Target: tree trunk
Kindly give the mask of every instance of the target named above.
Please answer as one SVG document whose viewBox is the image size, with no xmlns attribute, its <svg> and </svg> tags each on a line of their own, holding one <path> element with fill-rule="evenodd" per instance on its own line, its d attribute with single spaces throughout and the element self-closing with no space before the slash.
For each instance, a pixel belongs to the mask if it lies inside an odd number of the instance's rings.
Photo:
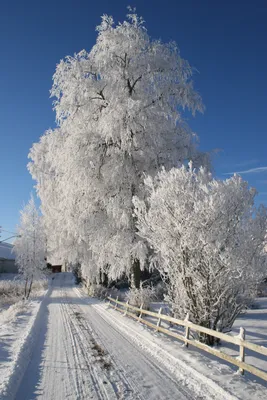
<svg viewBox="0 0 267 400">
<path fill-rule="evenodd" d="M 108 287 L 108 274 L 105 272 L 103 272 L 102 275 L 102 284 L 104 287 Z"/>
<path fill-rule="evenodd" d="M 199 341 L 202 343 L 206 344 L 210 346 L 213 346 L 215 343 L 215 339 L 217 339 L 212 336 L 205 333 L 200 333 L 199 336 Z"/>
<path fill-rule="evenodd" d="M 29 288 L 28 293 L 26 298 L 28 299 L 30 295 L 32 287 L 33 280 L 33 276 L 32 275 Z"/>
<path fill-rule="evenodd" d="M 206 333 L 199 332 L 199 341 L 206 344 L 210 346 L 213 346 L 215 344 L 215 340 L 216 338 Z M 212 329 L 209 321 L 205 321 L 207 322 L 201 322 L 199 325 L 209 329 Z"/>
<path fill-rule="evenodd" d="M 24 299 L 26 299 L 27 293 L 27 288 L 28 280 L 27 278 L 25 282 L 24 295 Z"/>
<path fill-rule="evenodd" d="M 139 289 L 140 287 L 141 272 L 140 265 L 140 261 L 136 259 L 135 259 L 133 263 L 132 269 L 131 286 L 132 288 L 136 288 Z"/>
</svg>

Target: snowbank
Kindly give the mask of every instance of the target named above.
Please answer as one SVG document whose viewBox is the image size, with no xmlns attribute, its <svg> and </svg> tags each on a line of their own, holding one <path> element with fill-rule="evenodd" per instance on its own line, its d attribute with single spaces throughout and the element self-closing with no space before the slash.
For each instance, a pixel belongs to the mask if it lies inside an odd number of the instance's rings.
<svg viewBox="0 0 267 400">
<path fill-rule="evenodd" d="M 16 303 L 0 314 L 0 355 L 1 363 L 0 386 L 0 400 L 12 400 L 20 383 L 22 377 L 28 365 L 39 328 L 41 317 L 41 312 L 42 302 L 40 298 L 39 300 L 29 301 L 21 301 Z"/>
<path fill-rule="evenodd" d="M 267 347 L 267 297 L 263 298 L 258 298 L 255 302 L 254 307 L 243 314 L 235 321 L 231 334 L 238 335 L 240 327 L 245 328 L 246 336 L 246 340 L 261 346 Z M 250 364 L 266 372 L 267 372 L 267 357 L 263 355 L 254 352 L 250 350 L 246 349 L 245 361 Z M 222 341 L 220 348 L 220 350 L 235 357 L 239 355 L 237 347 L 230 344 Z M 247 373 L 246 372 L 247 377 L 267 386 L 267 382 L 262 381 L 261 379 Z"/>
</svg>

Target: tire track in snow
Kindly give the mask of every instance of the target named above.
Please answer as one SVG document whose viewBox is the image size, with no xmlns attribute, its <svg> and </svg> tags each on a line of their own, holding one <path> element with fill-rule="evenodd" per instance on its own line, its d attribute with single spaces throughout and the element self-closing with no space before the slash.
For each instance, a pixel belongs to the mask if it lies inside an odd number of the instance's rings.
<svg viewBox="0 0 267 400">
<path fill-rule="evenodd" d="M 74 364 L 78 366 L 82 369 L 83 367 L 83 360 L 79 359 L 78 354 L 78 347 L 76 343 L 73 331 L 69 320 L 69 316 L 66 311 L 61 299 L 61 308 L 62 316 L 64 321 L 65 331 L 64 339 L 65 339 L 67 336 L 71 343 L 70 349 L 69 347 L 69 343 L 66 343 L 66 340 L 64 340 L 65 345 L 65 350 L 67 359 L 69 359 L 68 353 L 71 349 L 73 360 L 74 360 Z M 71 369 L 71 363 L 68 361 L 68 366 L 72 372 L 75 383 L 76 398 L 87 398 L 84 396 L 89 395 L 87 390 L 87 394 L 84 388 L 85 382 L 87 383 L 88 387 L 90 387 L 89 379 L 91 376 L 86 373 L 86 376 L 84 377 L 79 374 L 77 369 Z M 94 388 L 96 393 L 97 388 L 94 381 L 92 379 Z M 101 397 L 97 397 L 101 400 Z M 87 368 L 88 370 L 88 365 Z"/>
<path fill-rule="evenodd" d="M 78 335 L 81 339 L 82 335 L 85 342 L 86 341 L 89 347 L 95 342 L 98 346 L 101 342 L 101 348 L 105 350 L 105 358 L 106 358 L 111 360 L 110 367 L 105 372 L 106 378 L 106 382 L 112 386 L 115 398 L 120 399 L 125 399 L 146 400 L 138 394 L 138 388 L 133 388 L 124 375 L 119 372 L 119 368 L 116 364 L 114 360 L 110 355 L 100 339 L 96 336 L 88 322 L 84 317 L 84 313 L 78 305 L 69 302 L 68 306 L 71 311 L 73 316 L 72 320 L 73 322 L 76 318 L 75 329 L 79 326 L 80 332 Z M 109 399 L 111 398 L 109 393 L 107 397 Z"/>
<path fill-rule="evenodd" d="M 111 361 L 111 371 L 107 372 L 107 377 L 113 387 L 118 399 L 123 399 L 146 400 L 139 393 L 137 386 L 133 387 L 132 383 L 129 382 L 124 374 L 120 371 L 120 367 L 111 355 L 107 351 L 103 342 L 99 337 L 95 335 L 95 332 L 93 332 L 91 327 L 88 326 L 88 322 L 83 318 L 84 323 L 81 323 L 81 325 L 85 331 L 88 331 L 88 328 L 90 329 L 92 335 L 97 343 L 101 343 L 101 348 L 105 349 L 106 353 Z M 87 324 L 87 328 L 86 329 L 85 324 Z"/>
<path fill-rule="evenodd" d="M 72 347 L 74 356 L 76 360 L 76 365 L 86 365 L 86 369 L 89 373 L 84 377 L 78 376 L 79 384 L 80 387 L 84 387 L 85 383 L 84 379 L 86 379 L 88 384 L 88 377 L 90 377 L 92 384 L 93 382 L 95 398 L 100 400 L 104 400 L 108 399 L 107 395 L 105 390 L 103 390 L 102 382 L 100 382 L 99 376 L 94 365 L 94 360 L 92 354 L 90 354 L 91 350 L 90 345 L 86 346 L 85 343 L 88 344 L 88 341 L 82 341 L 81 335 L 77 327 L 77 320 L 75 324 L 74 321 L 76 318 L 75 312 L 71 314 L 67 309 L 71 310 L 71 305 L 68 303 L 64 313 L 66 313 L 66 324 L 69 324 L 70 336 L 72 337 L 73 345 Z M 84 399 L 86 394 L 87 393 L 83 393 Z"/>
<path fill-rule="evenodd" d="M 155 376 L 158 381 L 162 380 L 162 378 L 168 379 L 174 383 L 176 386 L 177 382 L 166 370 L 165 370 L 154 360 L 150 357 L 148 355 L 146 356 L 145 357 L 143 353 L 141 353 L 144 357 L 146 362 L 150 367 L 152 369 Z M 121 337 L 121 340 L 125 340 L 128 344 L 129 346 L 133 347 L 137 351 L 135 352 L 140 352 L 140 347 L 134 343 L 132 342 L 130 338 L 125 337 L 121 331 L 112 326 L 113 330 L 115 331 L 117 335 Z M 192 395 L 192 393 L 189 394 L 188 392 L 181 387 L 179 387 L 179 391 L 183 394 L 184 398 L 184 399 L 193 400 Z M 106 325 L 106 320 L 100 315 L 99 316 L 103 321 Z M 138 384 L 136 381 L 135 384 L 136 389 Z M 198 400 L 201 400 L 201 398 L 198 398 Z"/>
<path fill-rule="evenodd" d="M 144 351 L 118 328 L 117 328 L 96 311 L 88 301 L 88 297 L 83 296 L 77 288 L 72 289 L 77 293 L 79 297 L 86 301 L 80 306 L 85 316 L 87 321 L 94 333 L 102 344 L 109 352 L 109 354 L 120 373 L 133 389 L 135 395 L 139 394 L 139 398 L 150 399 L 171 399 L 175 398 L 191 400 L 195 398 L 201 400 L 201 396 L 195 397 L 193 393 L 176 380 L 172 375 L 151 356 Z"/>
</svg>

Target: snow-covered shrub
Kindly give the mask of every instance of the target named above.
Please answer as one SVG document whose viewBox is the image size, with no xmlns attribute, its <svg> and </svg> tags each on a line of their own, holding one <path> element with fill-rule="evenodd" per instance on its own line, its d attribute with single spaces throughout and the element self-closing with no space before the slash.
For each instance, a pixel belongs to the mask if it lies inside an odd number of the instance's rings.
<svg viewBox="0 0 267 400">
<path fill-rule="evenodd" d="M 118 289 L 114 288 L 107 288 L 102 285 L 98 284 L 92 284 L 87 287 L 87 291 L 88 295 L 92 297 L 96 297 L 102 299 L 106 299 L 107 297 L 111 297 L 115 298 L 118 296 L 120 300 L 120 294 Z"/>
<path fill-rule="evenodd" d="M 22 298 L 24 293 L 24 286 L 23 282 L 16 280 L 7 280 L 1 281 L 0 279 L 0 297 L 2 301 L 4 297 L 5 298 Z"/>
<path fill-rule="evenodd" d="M 107 298 L 108 296 L 113 298 L 117 298 L 118 296 L 118 300 L 123 301 L 123 293 L 120 292 L 117 288 L 113 287 L 109 288 L 107 288 L 106 295 Z"/>
<path fill-rule="evenodd" d="M 154 180 L 148 177 L 145 181 L 149 194 L 147 202 L 134 199 L 139 235 L 146 239 L 158 254 L 157 266 L 167 286 L 168 298 L 175 316 L 183 319 L 188 312 L 190 321 L 209 328 L 222 331 L 231 328 L 236 317 L 251 301 L 256 294 L 257 286 L 266 272 L 266 254 L 264 250 L 266 243 L 266 208 L 262 206 L 258 208 L 254 207 L 255 190 L 249 188 L 246 182 L 236 175 L 224 181 L 216 180 L 203 168 L 194 171 L 190 162 L 188 168 L 186 166 L 168 171 L 162 170 Z M 208 343 L 212 343 L 209 338 L 204 338 Z"/>
<path fill-rule="evenodd" d="M 147 309 L 147 311 L 150 307 L 151 302 L 156 300 L 156 294 L 155 289 L 154 287 L 150 287 L 142 288 L 142 287 L 139 289 L 135 288 L 131 288 L 127 293 L 126 296 L 126 300 L 128 300 L 130 305 L 140 308 L 141 305 L 143 305 L 143 309 Z"/>
<path fill-rule="evenodd" d="M 0 305 L 9 305 L 17 302 L 25 297 L 25 282 L 21 279 L 16 279 L 12 280 L 0 280 Z M 48 283 L 46 279 L 38 280 L 33 282 L 32 287 L 32 296 L 37 296 L 47 289 Z"/>
<path fill-rule="evenodd" d="M 45 277 L 44 279 L 37 280 L 33 282 L 32 289 L 32 293 L 35 297 L 39 293 L 47 289 L 48 287 L 48 281 Z"/>
<path fill-rule="evenodd" d="M 27 313 L 28 309 L 27 304 L 28 303 L 23 300 L 18 300 L 15 302 L 14 300 L 12 303 L 4 304 L 4 307 L 0 309 L 0 326 L 2 326 L 6 324 L 17 320 L 17 315 L 23 313 Z M 1 297 L 0 299 L 0 306 L 1 304 Z"/>
<path fill-rule="evenodd" d="M 18 235 L 14 243 L 14 251 L 16 259 L 16 264 L 18 265 L 19 273 L 23 276 L 25 285 L 25 298 L 28 298 L 32 289 L 34 280 L 44 277 L 47 269 L 46 262 L 46 237 L 44 231 L 44 226 L 42 218 L 32 196 L 31 196 L 30 200 L 21 212 L 20 223 L 17 231 Z"/>
<path fill-rule="evenodd" d="M 87 287 L 88 292 L 88 295 L 92 297 L 105 298 L 106 296 L 107 290 L 104 286 L 96 284 L 92 284 Z"/>
</svg>

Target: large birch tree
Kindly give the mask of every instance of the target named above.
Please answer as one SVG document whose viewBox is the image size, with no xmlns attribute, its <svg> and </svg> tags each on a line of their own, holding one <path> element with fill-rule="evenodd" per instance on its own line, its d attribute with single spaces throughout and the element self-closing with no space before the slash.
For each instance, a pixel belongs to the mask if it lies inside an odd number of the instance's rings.
<svg viewBox="0 0 267 400">
<path fill-rule="evenodd" d="M 68 56 L 58 64 L 53 79 L 51 94 L 55 99 L 54 104 L 58 126 L 56 130 L 47 132 L 38 144 L 33 145 L 30 155 L 31 160 L 30 170 L 37 183 L 37 190 L 42 202 L 42 209 L 48 230 L 54 229 L 57 236 L 56 242 L 67 260 L 81 262 L 84 272 L 92 277 L 97 277 L 101 271 L 107 273 L 112 280 L 124 274 L 133 274 L 133 284 L 138 287 L 140 279 L 140 269 L 145 267 L 147 259 L 147 249 L 144 241 L 137 235 L 132 200 L 134 195 L 144 198 L 144 174 L 155 175 L 162 165 L 167 169 L 181 164 L 191 158 L 196 166 L 208 163 L 208 156 L 197 151 L 197 139 L 183 119 L 183 112 L 186 108 L 193 113 L 203 110 L 201 99 L 192 84 L 192 70 L 188 62 L 182 59 L 175 43 L 164 43 L 150 38 L 145 28 L 143 19 L 130 10 L 127 20 L 116 25 L 111 17 L 104 15 L 97 29 L 98 34 L 96 43 L 89 53 L 84 50 L 72 57 Z"/>
</svg>

